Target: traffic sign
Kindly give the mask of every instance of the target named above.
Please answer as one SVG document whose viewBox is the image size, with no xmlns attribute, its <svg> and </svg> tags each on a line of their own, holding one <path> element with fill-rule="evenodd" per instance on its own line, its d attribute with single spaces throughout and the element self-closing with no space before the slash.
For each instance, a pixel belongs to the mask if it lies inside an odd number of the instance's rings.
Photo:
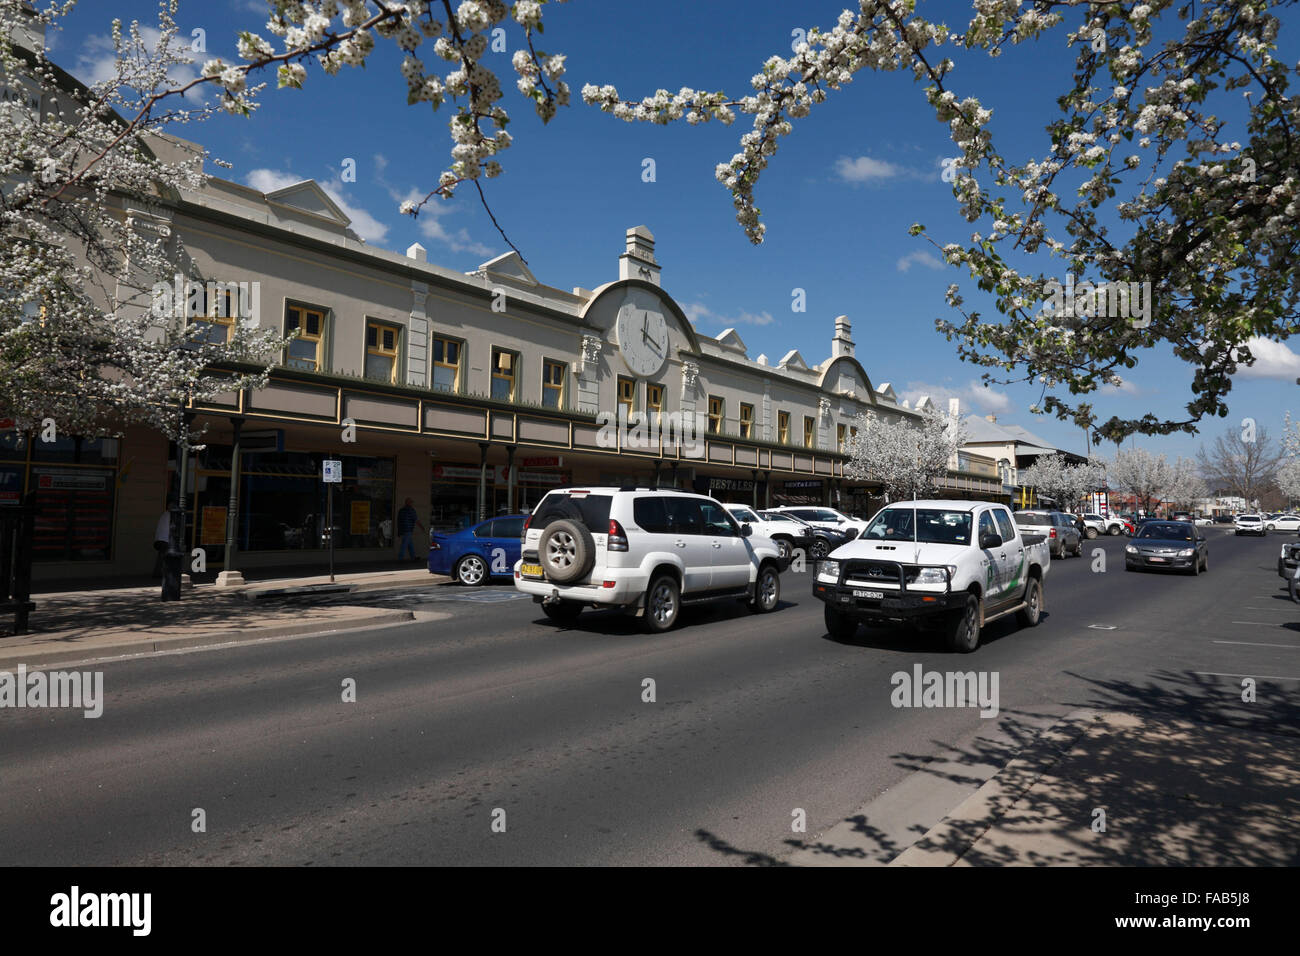
<svg viewBox="0 0 1300 956">
<path fill-rule="evenodd" d="M 322 461 L 323 469 L 322 481 L 325 483 L 342 483 L 342 464 L 341 460 L 333 460 L 327 459 Z"/>
</svg>

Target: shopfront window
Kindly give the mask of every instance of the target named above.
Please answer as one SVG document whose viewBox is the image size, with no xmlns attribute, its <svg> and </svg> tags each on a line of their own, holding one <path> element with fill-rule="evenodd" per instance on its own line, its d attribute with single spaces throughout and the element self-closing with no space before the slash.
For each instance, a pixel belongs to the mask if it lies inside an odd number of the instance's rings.
<svg viewBox="0 0 1300 956">
<path fill-rule="evenodd" d="M 321 539 L 326 527 L 327 488 L 320 479 L 322 455 L 315 453 L 289 452 L 256 452 L 241 456 L 243 491 L 240 502 L 238 548 L 249 551 L 310 550 L 329 545 Z M 392 525 L 395 513 L 394 490 L 395 459 L 340 455 L 343 465 L 343 482 L 334 487 L 333 502 L 334 543 L 336 548 L 384 548 L 392 545 Z"/>
<path fill-rule="evenodd" d="M 119 441 L 113 438 L 61 437 L 48 443 L 35 436 L 33 441 L 12 431 L 0 434 L 0 507 L 20 504 L 26 492 L 34 492 L 36 515 L 34 525 L 33 558 L 39 562 L 83 561 L 106 561 L 112 559 L 112 537 L 118 475 Z"/>
</svg>

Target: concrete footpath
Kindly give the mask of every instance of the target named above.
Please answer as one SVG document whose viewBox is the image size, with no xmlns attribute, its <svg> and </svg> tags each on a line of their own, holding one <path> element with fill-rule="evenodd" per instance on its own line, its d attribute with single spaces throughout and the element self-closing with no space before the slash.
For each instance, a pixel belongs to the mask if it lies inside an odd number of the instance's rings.
<svg viewBox="0 0 1300 956">
<path fill-rule="evenodd" d="M 892 846 L 888 866 L 1300 866 L 1300 738 L 1291 733 L 1155 713 L 1077 710 L 1058 720 L 909 847 Z M 870 804 L 861 813 L 798 848 L 788 860 L 795 865 L 881 865 L 881 831 Z"/>
<path fill-rule="evenodd" d="M 337 574 L 332 586 L 326 574 L 254 583 L 235 588 L 219 588 L 209 583 L 187 588 L 178 602 L 161 602 L 158 586 L 70 591 L 33 595 L 38 608 L 32 615 L 29 634 L 16 636 L 0 630 L 0 669 L 10 669 L 20 663 L 33 666 L 149 653 L 164 650 L 408 623 L 418 618 L 409 610 L 332 605 L 286 604 L 281 600 L 297 593 L 320 591 L 352 593 L 444 582 L 448 579 L 431 575 L 423 569 Z M 444 616 L 428 612 L 418 615 L 423 619 Z M 0 624 L 7 629 L 12 619 L 2 618 Z"/>
</svg>

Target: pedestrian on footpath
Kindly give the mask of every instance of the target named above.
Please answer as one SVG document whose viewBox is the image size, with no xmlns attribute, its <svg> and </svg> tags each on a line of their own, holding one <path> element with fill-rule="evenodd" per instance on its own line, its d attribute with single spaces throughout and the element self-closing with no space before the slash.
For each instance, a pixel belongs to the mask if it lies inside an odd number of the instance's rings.
<svg viewBox="0 0 1300 956">
<path fill-rule="evenodd" d="M 404 559 L 409 548 L 411 559 L 417 558 L 413 542 L 413 531 L 417 527 L 424 531 L 424 526 L 419 522 L 417 513 L 413 505 L 413 499 L 407 497 L 404 503 L 404 507 L 399 510 L 397 517 L 397 530 L 400 537 L 399 560 Z"/>
<path fill-rule="evenodd" d="M 154 546 L 156 554 L 152 577 L 156 579 L 162 578 L 164 567 L 164 556 L 170 545 L 170 535 L 171 519 L 170 510 L 164 510 L 157 523 L 154 538 Z"/>
</svg>

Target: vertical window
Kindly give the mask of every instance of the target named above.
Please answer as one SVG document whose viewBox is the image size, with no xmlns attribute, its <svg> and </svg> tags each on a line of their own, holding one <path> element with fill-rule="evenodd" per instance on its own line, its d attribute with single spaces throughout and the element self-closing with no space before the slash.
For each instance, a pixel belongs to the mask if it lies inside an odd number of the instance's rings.
<svg viewBox="0 0 1300 956">
<path fill-rule="evenodd" d="M 754 405 L 743 403 L 740 406 L 740 415 L 739 419 L 740 437 L 748 439 L 752 437 L 754 412 Z"/>
<path fill-rule="evenodd" d="M 627 418 L 630 420 L 634 407 L 635 383 L 633 379 L 623 377 L 619 377 L 617 381 L 617 400 Z"/>
<path fill-rule="evenodd" d="M 659 384 L 652 384 L 648 383 L 646 387 L 646 407 L 647 411 L 657 417 L 662 414 L 663 406 L 664 386 Z"/>
<path fill-rule="evenodd" d="M 804 417 L 803 441 L 804 447 L 809 448 L 814 447 L 815 424 L 815 419 L 809 415 Z"/>
<path fill-rule="evenodd" d="M 837 448 L 842 454 L 845 450 L 847 435 L 847 426 L 841 423 L 837 425 Z"/>
<path fill-rule="evenodd" d="M 367 320 L 366 334 L 365 378 L 392 383 L 396 380 L 396 375 L 399 329 L 391 325 Z"/>
<path fill-rule="evenodd" d="M 194 340 L 207 343 L 226 343 L 229 339 L 229 333 L 238 304 L 230 290 L 214 288 L 210 296 L 208 287 L 200 286 L 202 305 L 199 315 L 192 316 L 195 329 Z"/>
<path fill-rule="evenodd" d="M 790 429 L 790 414 L 786 411 L 780 411 L 778 414 L 778 442 L 785 444 L 789 443 L 790 437 L 789 433 Z"/>
<path fill-rule="evenodd" d="M 714 396 L 708 396 L 708 431 L 711 433 L 721 433 L 724 420 L 724 399 Z"/>
<path fill-rule="evenodd" d="M 434 338 L 434 373 L 433 384 L 435 389 L 451 392 L 458 392 L 460 388 L 460 374 L 462 351 L 462 343 L 456 340 L 440 338 Z"/>
<path fill-rule="evenodd" d="M 517 357 L 514 353 L 499 349 L 493 349 L 492 356 L 491 398 L 501 401 L 513 401 L 515 397 L 516 371 Z"/>
<path fill-rule="evenodd" d="M 321 370 L 322 344 L 325 322 L 324 312 L 293 306 L 287 308 L 285 328 L 287 333 L 298 330 L 299 336 L 288 344 L 286 365 L 290 368 L 314 371 Z"/>
<path fill-rule="evenodd" d="M 558 409 L 563 407 L 567 367 L 564 363 L 544 359 L 543 368 L 543 379 L 542 402 L 543 406 Z"/>
</svg>

